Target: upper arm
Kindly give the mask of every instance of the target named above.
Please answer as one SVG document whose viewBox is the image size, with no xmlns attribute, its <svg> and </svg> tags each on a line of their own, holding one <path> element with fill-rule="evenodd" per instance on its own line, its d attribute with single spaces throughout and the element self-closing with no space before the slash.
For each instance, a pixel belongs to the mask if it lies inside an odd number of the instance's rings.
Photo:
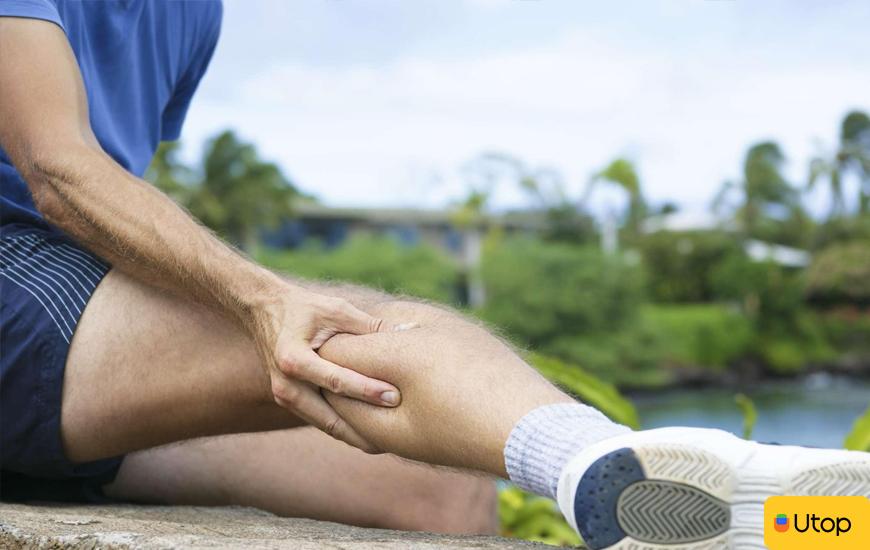
<svg viewBox="0 0 870 550">
<path fill-rule="evenodd" d="M 87 99 L 77 62 L 64 33 L 59 26 L 44 20 L 14 17 L 0 17 L 0 122 L 0 144 L 26 180 L 32 185 L 29 176 L 46 156 L 79 146 L 93 146 L 97 144 L 89 123 Z"/>
</svg>

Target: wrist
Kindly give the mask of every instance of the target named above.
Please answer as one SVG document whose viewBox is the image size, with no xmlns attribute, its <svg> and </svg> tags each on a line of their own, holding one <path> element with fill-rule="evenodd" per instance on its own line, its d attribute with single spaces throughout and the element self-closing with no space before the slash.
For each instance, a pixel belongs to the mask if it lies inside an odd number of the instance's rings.
<svg viewBox="0 0 870 550">
<path fill-rule="evenodd" d="M 284 279 L 269 270 L 253 264 L 251 272 L 244 276 L 244 280 L 236 294 L 236 302 L 241 306 L 241 310 L 250 316 L 272 308 L 280 299 L 281 295 L 292 290 L 293 286 Z"/>
</svg>

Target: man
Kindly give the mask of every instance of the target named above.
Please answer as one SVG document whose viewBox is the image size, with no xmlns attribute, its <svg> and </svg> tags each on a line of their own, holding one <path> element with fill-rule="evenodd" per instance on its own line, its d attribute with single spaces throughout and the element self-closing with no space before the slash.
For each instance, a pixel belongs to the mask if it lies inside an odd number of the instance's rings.
<svg viewBox="0 0 870 550">
<path fill-rule="evenodd" d="M 215 46 L 220 22 L 220 4 L 203 2 L 78 2 L 59 0 L 2 0 L 0 7 L 0 172 L 2 179 L 2 459 L 4 496 L 128 500 L 203 504 L 236 503 L 260 506 L 276 512 L 371 525 L 467 532 L 492 531 L 491 486 L 483 481 L 398 462 L 388 455 L 370 456 L 295 427 L 309 424 L 359 449 L 506 477 L 525 488 L 557 499 L 563 513 L 591 548 L 761 546 L 763 499 L 772 494 L 870 494 L 870 458 L 864 453 L 758 445 L 718 431 L 680 428 L 632 432 L 552 387 L 496 337 L 450 311 L 352 287 L 335 287 L 281 278 L 244 258 L 207 232 L 160 192 L 139 179 L 160 139 L 177 139 L 187 106 Z"/>
</svg>

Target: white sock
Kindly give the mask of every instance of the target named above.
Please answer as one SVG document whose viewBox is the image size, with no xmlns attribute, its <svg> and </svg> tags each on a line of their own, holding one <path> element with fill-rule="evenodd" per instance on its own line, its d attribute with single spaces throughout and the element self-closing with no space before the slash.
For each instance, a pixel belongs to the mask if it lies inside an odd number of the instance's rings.
<svg viewBox="0 0 870 550">
<path fill-rule="evenodd" d="M 595 442 L 630 432 L 628 427 L 613 422 L 596 409 L 579 403 L 560 403 L 538 407 L 522 417 L 511 431 L 504 450 L 506 468 L 511 480 L 521 488 L 543 496 L 556 497 L 556 489 L 561 472 L 566 463 L 582 449 Z"/>
</svg>

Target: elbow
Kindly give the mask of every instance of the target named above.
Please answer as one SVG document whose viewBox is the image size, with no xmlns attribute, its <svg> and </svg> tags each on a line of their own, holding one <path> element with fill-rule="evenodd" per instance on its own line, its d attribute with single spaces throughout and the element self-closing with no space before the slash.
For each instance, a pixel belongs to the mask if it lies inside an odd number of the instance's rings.
<svg viewBox="0 0 870 550">
<path fill-rule="evenodd" d="M 32 154 L 27 156 L 20 171 L 29 188 L 35 207 L 47 221 L 59 227 L 64 228 L 68 225 L 71 216 L 70 207 L 64 197 L 71 195 L 71 189 L 75 184 L 74 169 L 74 163 L 68 160 L 70 157 L 66 155 L 48 154 L 50 155 Z"/>
<path fill-rule="evenodd" d="M 48 184 L 40 183 L 35 184 L 28 181 L 34 204 L 36 208 L 48 222 L 59 227 L 64 228 L 67 216 L 67 210 L 61 197 Z"/>
</svg>

